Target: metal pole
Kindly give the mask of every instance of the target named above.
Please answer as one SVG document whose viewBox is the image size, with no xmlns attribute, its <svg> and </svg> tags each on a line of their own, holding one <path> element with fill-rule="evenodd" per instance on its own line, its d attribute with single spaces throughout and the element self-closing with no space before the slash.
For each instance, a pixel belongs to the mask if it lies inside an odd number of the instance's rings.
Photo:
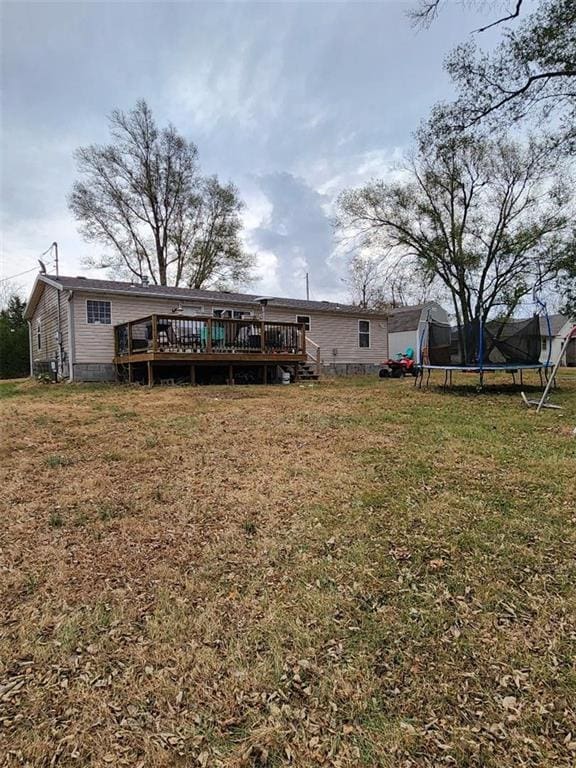
<svg viewBox="0 0 576 768">
<path fill-rule="evenodd" d="M 306 281 L 306 299 L 309 300 L 309 273 L 307 272 L 305 277 Z"/>
<path fill-rule="evenodd" d="M 58 338 L 57 347 L 58 351 L 57 370 L 57 376 L 61 377 L 63 373 L 63 343 L 61 327 L 61 312 L 60 289 L 57 289 L 57 330 Z M 55 253 L 55 268 L 56 276 L 58 279 L 59 273 L 59 262 L 58 245 L 55 240 L 52 245 Z"/>
</svg>

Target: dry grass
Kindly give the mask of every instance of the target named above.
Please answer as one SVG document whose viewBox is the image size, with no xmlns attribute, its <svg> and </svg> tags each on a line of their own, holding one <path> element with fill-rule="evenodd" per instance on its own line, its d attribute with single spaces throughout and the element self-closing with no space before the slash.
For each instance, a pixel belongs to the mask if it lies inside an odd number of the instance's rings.
<svg viewBox="0 0 576 768">
<path fill-rule="evenodd" d="M 3 385 L 2 500 L 0 540 L 0 764 L 8 766 L 332 766 L 433 767 L 573 766 L 576 755 L 575 452 L 576 379 L 554 397 L 566 407 L 537 416 L 523 409 L 517 393 L 462 396 L 413 390 L 409 382 L 363 380 L 313 386 L 149 390 L 75 386 Z"/>
</svg>

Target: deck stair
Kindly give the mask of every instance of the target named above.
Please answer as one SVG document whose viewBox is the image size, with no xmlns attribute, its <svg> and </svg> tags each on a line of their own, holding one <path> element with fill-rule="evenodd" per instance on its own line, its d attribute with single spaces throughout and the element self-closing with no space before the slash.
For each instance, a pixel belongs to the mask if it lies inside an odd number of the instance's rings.
<svg viewBox="0 0 576 768">
<path fill-rule="evenodd" d="M 315 364 L 310 362 L 299 362 L 297 367 L 298 371 L 297 377 L 299 382 L 318 381 L 320 377 Z M 282 365 L 280 367 L 282 371 L 290 374 L 292 380 L 294 380 L 294 366 L 290 366 L 290 367 Z"/>
<path fill-rule="evenodd" d="M 298 365 L 298 377 L 300 381 L 317 381 L 320 377 L 318 372 L 314 363 L 306 362 L 299 362 Z"/>
</svg>

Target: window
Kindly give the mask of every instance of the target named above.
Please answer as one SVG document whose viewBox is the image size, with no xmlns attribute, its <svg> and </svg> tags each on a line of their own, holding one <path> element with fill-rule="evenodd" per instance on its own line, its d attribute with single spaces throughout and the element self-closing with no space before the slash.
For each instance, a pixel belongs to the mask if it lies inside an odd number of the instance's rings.
<svg viewBox="0 0 576 768">
<path fill-rule="evenodd" d="M 212 312 L 214 318 L 233 319 L 242 319 L 246 317 L 252 317 L 253 312 L 235 310 L 227 309 L 213 309 Z"/>
<path fill-rule="evenodd" d="M 105 301 L 87 300 L 87 322 L 90 324 L 104 324 L 108 325 L 111 324 L 111 302 Z"/>
<path fill-rule="evenodd" d="M 370 348 L 370 321 L 366 320 L 359 320 L 358 325 L 359 347 L 362 348 Z"/>
<path fill-rule="evenodd" d="M 37 325 L 37 349 L 40 350 L 42 346 L 41 331 L 41 324 L 40 320 L 38 320 Z"/>
<path fill-rule="evenodd" d="M 310 316 L 297 315 L 296 318 L 296 322 L 299 324 L 304 324 L 305 328 L 305 331 L 310 331 L 311 323 L 311 321 Z"/>
</svg>

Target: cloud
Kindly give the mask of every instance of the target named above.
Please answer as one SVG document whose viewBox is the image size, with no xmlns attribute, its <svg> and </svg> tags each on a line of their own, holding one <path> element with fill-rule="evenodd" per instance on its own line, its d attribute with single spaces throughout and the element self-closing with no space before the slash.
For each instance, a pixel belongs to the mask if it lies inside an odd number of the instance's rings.
<svg viewBox="0 0 576 768">
<path fill-rule="evenodd" d="M 96 250 L 81 240 L 65 203 L 76 174 L 72 154 L 75 147 L 108 140 L 107 116 L 114 108 L 129 109 L 141 96 L 147 99 L 160 125 L 171 121 L 186 137 L 197 142 L 203 171 L 236 182 L 245 201 L 246 240 L 257 253 L 259 286 L 270 286 L 270 292 L 304 296 L 304 273 L 309 270 L 314 297 L 329 298 L 342 290 L 342 262 L 331 227 L 334 199 L 342 188 L 391 172 L 417 124 L 435 100 L 450 96 L 450 85 L 441 68 L 447 50 L 478 24 L 458 8 L 447 7 L 432 29 L 418 36 L 406 21 L 404 3 L 160 3 L 156 2 L 92 3 L 45 2 L 41 3 L 4 3 L 2 10 L 2 171 L 3 273 L 12 274 L 34 264 L 35 256 L 56 239 L 61 245 L 62 267 L 75 274 L 85 271 L 81 261 Z"/>
<path fill-rule="evenodd" d="M 297 297 L 305 297 L 305 274 L 309 273 L 312 293 L 318 297 L 330 294 L 340 290 L 340 276 L 333 259 L 335 243 L 332 224 L 325 208 L 330 200 L 308 185 L 303 179 L 285 171 L 257 177 L 257 181 L 270 206 L 260 225 L 253 228 L 248 232 L 248 241 L 257 251 L 274 254 L 276 259 L 274 276 L 263 275 L 267 285 L 276 285 L 282 294 Z"/>
</svg>

